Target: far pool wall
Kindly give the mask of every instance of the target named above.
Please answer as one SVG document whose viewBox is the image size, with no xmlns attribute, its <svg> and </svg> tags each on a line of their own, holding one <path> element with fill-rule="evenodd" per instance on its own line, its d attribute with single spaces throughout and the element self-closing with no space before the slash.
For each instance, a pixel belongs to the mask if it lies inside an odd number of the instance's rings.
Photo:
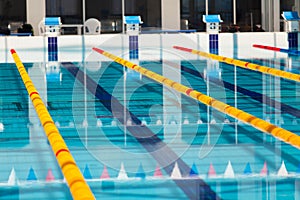
<svg viewBox="0 0 300 200">
<path fill-rule="evenodd" d="M 85 36 L 75 35 L 68 35 L 58 36 L 58 59 L 60 62 L 69 61 L 75 61 L 77 62 L 99 60 L 99 56 L 92 52 L 92 47 L 98 47 L 124 58 L 128 59 L 128 55 L 129 43 L 127 35 L 117 34 L 104 34 L 102 35 Z M 220 33 L 219 38 L 219 55 L 243 59 L 244 58 L 261 58 L 288 57 L 283 53 L 278 53 L 261 49 L 253 48 L 252 44 L 259 44 L 279 47 L 280 48 L 288 48 L 288 42 L 287 33 L 281 32 L 271 33 L 273 32 L 265 32 L 261 33 Z M 173 49 L 172 46 L 177 45 L 209 52 L 209 35 L 205 33 L 193 33 L 189 34 L 143 34 L 139 36 L 140 60 L 160 60 L 164 53 L 164 58 L 168 60 L 168 54 L 172 60 L 175 57 L 189 59 L 194 59 L 198 58 L 197 56 L 182 52 Z M 48 61 L 47 42 L 47 38 L 43 36 L 24 37 L 8 36 L 0 37 L 0 63 L 12 63 L 13 61 L 9 51 L 12 47 L 17 51 L 23 62 L 41 62 Z M 101 60 L 107 60 L 101 56 Z"/>
</svg>

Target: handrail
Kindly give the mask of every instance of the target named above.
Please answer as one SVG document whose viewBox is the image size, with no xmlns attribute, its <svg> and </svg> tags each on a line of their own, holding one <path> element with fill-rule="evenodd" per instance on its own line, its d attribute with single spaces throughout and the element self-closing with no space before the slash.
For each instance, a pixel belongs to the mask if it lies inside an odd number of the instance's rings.
<svg viewBox="0 0 300 200">
<path fill-rule="evenodd" d="M 291 80 L 298 82 L 300 82 L 300 75 L 289 72 L 284 71 L 277 69 L 259 65 L 252 63 L 239 60 L 218 55 L 200 51 L 183 47 L 177 46 L 173 46 L 173 48 L 195 54 L 221 62 L 227 63 L 228 64 L 237 66 L 243 68 L 255 71 L 258 71 L 262 73 L 271 75 Z"/>
<path fill-rule="evenodd" d="M 277 138 L 299 149 L 300 149 L 300 137 L 296 134 L 277 126 L 259 118 L 252 115 L 244 111 L 224 103 L 193 89 L 174 81 L 140 66 L 116 56 L 110 53 L 98 48 L 94 47 L 93 50 L 111 59 L 116 62 L 145 76 L 159 83 L 170 87 L 177 91 L 198 101 L 217 110 L 230 116 L 243 122 L 251 125 L 255 128 L 266 133 L 268 133 Z"/>
<path fill-rule="evenodd" d="M 39 94 L 29 76 L 22 62 L 14 49 L 11 49 L 11 53 L 19 72 L 25 86 L 28 92 L 30 98 L 37 113 L 43 127 L 46 135 L 51 146 L 54 154 L 55 155 L 59 165 L 66 180 L 73 198 L 73 199 L 78 200 L 91 200 L 95 198 L 84 178 L 74 159 L 71 154 L 64 140 L 58 130 Z"/>
</svg>

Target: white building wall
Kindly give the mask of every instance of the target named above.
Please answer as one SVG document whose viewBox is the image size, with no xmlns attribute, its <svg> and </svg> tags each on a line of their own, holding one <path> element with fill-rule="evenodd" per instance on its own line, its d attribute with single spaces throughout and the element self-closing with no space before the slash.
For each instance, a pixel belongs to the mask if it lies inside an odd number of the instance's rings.
<svg viewBox="0 0 300 200">
<path fill-rule="evenodd" d="M 280 0 L 273 0 L 273 7 L 274 11 L 273 24 L 274 29 L 272 30 L 275 32 L 279 32 L 280 30 L 280 13 L 281 15 L 280 10 Z"/>
</svg>

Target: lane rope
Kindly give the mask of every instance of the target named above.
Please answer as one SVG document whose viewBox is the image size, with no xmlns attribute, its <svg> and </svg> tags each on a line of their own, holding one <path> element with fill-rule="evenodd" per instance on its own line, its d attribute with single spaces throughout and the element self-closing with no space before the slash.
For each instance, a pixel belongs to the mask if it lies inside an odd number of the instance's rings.
<svg viewBox="0 0 300 200">
<path fill-rule="evenodd" d="M 30 98 L 36 111 L 52 149 L 55 156 L 65 178 L 67 182 L 71 193 L 74 200 L 94 200 L 95 198 L 93 194 L 85 180 L 81 172 L 69 150 L 64 140 L 58 130 L 39 94 L 29 76 L 25 68 L 15 50 L 11 48 L 11 53 L 27 91 Z"/>
<path fill-rule="evenodd" d="M 286 53 L 292 55 L 298 56 L 300 55 L 300 51 L 292 49 L 287 49 L 275 47 L 263 45 L 255 44 L 251 45 L 256 48 L 265 49 L 265 50 L 269 50 L 277 52 Z"/>
<path fill-rule="evenodd" d="M 215 54 L 211 54 L 206 52 L 201 51 L 183 47 L 177 46 L 173 46 L 175 49 L 187 52 L 198 55 L 204 57 L 219 61 L 220 62 L 226 63 L 230 65 L 234 65 L 243 68 L 251 70 L 260 72 L 266 74 L 271 75 L 298 82 L 300 82 L 300 75 L 289 72 L 283 71 L 278 69 L 272 68 L 265 66 L 259 65 L 252 63 L 239 60 L 227 57 L 221 56 Z"/>
<path fill-rule="evenodd" d="M 252 115 L 244 111 L 224 103 L 202 93 L 179 83 L 165 77 L 131 62 L 123 59 L 101 49 L 94 47 L 93 50 L 98 53 L 109 58 L 115 62 L 120 64 L 141 74 L 163 85 L 165 85 L 179 92 L 200 102 L 234 118 L 243 122 L 251 125 L 258 130 L 271 135 L 286 143 L 291 145 L 299 149 L 300 147 L 300 137 L 296 134 L 284 129 Z"/>
</svg>

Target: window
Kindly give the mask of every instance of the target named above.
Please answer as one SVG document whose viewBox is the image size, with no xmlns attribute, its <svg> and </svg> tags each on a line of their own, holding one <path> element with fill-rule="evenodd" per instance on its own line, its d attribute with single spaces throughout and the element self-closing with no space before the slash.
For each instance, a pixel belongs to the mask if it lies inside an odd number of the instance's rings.
<svg viewBox="0 0 300 200">
<path fill-rule="evenodd" d="M 49 17 L 53 16 L 60 17 L 63 24 L 83 24 L 82 17 L 82 0 L 46 0 L 46 16 Z"/>
<path fill-rule="evenodd" d="M 295 2 L 295 0 L 283 0 L 285 1 L 280 1 L 280 9 L 281 13 L 284 11 L 295 11 L 296 7 Z"/>
<path fill-rule="evenodd" d="M 9 23 L 14 22 L 26 23 L 26 0 L 1 0 L 0 3 L 0 26 L 5 27 L 7 27 Z"/>
<path fill-rule="evenodd" d="M 236 0 L 236 22 L 240 27 L 240 31 L 250 31 L 252 30 L 251 26 L 253 26 L 257 24 L 261 24 L 261 0 Z M 206 0 L 181 0 L 181 20 L 189 20 L 189 29 L 195 29 L 198 31 L 205 31 L 205 25 L 202 20 L 202 16 L 206 14 L 206 6 L 205 4 Z M 221 25 L 223 31 L 228 31 L 228 27 L 233 23 L 233 0 L 208 0 L 208 14 L 219 14 L 224 22 Z"/>
<path fill-rule="evenodd" d="M 91 18 L 95 18 L 101 21 L 101 25 L 102 33 L 118 32 L 122 32 L 122 0 L 97 0 L 99 1 L 91 0 L 86 0 L 86 19 Z M 161 26 L 161 0 L 124 0 L 125 4 L 125 15 L 140 15 L 143 22 L 142 27 L 154 27 Z"/>
<path fill-rule="evenodd" d="M 143 23 L 142 27 L 161 27 L 161 0 L 126 0 L 125 9 L 125 15 L 140 15 L 142 19 Z"/>
<path fill-rule="evenodd" d="M 228 25 L 232 23 L 233 21 L 233 0 L 210 0 L 209 3 L 208 10 L 209 14 L 220 14 L 221 18 L 224 22 L 223 23 L 224 25 Z"/>
<path fill-rule="evenodd" d="M 261 16 L 261 0 L 236 0 L 236 15 L 237 23 L 240 27 L 240 31 L 254 31 L 256 25 L 261 25 L 262 21 Z"/>
<path fill-rule="evenodd" d="M 202 19 L 204 17 L 202 16 L 206 14 L 206 1 L 204 0 L 181 0 L 181 20 L 188 20 L 189 24 L 189 29 L 195 29 L 198 31 L 205 31 L 205 24 Z M 208 3 L 208 14 L 220 14 L 221 18 L 224 22 L 222 25 L 225 24 L 229 24 L 232 20 L 233 16 L 232 7 L 232 0 L 209 0 Z"/>
<path fill-rule="evenodd" d="M 181 22 L 184 24 L 188 24 L 188 29 L 194 29 L 198 31 L 205 31 L 205 25 L 202 20 L 202 16 L 205 15 L 205 0 L 181 0 Z M 181 29 L 187 29 L 185 26 L 184 28 L 181 24 Z M 185 22 L 187 19 L 187 23 Z"/>
</svg>

